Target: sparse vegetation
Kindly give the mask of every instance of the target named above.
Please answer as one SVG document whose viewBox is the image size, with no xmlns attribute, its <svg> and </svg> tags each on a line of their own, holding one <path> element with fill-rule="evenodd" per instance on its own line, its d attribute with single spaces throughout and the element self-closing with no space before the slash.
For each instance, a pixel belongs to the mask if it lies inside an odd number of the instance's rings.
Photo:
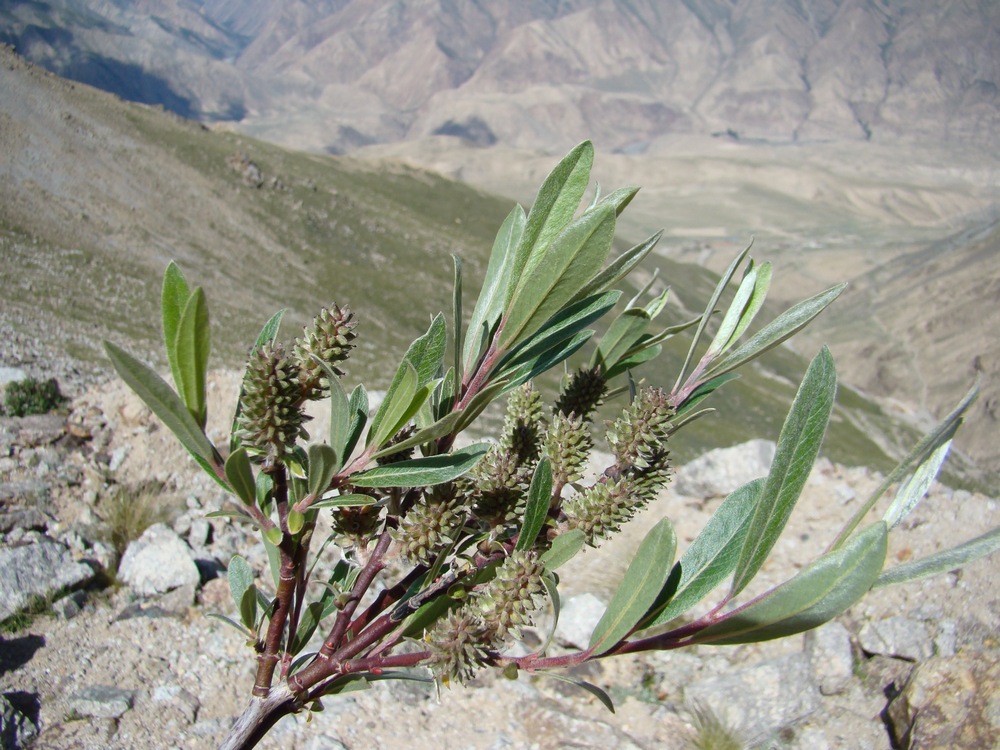
<svg viewBox="0 0 1000 750">
<path fill-rule="evenodd" d="M 4 405 L 6 413 L 11 416 L 18 417 L 48 413 L 62 405 L 67 400 L 61 392 L 57 380 L 52 378 L 42 381 L 30 377 L 23 380 L 11 382 L 5 389 L 4 398 Z"/>
<path fill-rule="evenodd" d="M 694 705 L 691 710 L 694 732 L 690 746 L 691 750 L 745 750 L 748 746 L 740 737 L 737 729 L 729 726 L 713 711 L 708 706 L 700 705 Z"/>
<path fill-rule="evenodd" d="M 121 558 L 131 542 L 139 538 L 145 530 L 157 523 L 169 523 L 173 521 L 174 509 L 169 502 L 170 496 L 162 482 L 151 480 L 134 485 L 118 485 L 98 503 L 97 512 L 105 528 L 108 540 Z"/>
<path fill-rule="evenodd" d="M 671 520 L 650 520 L 649 529 L 585 649 L 517 655 L 506 648 L 546 602 L 559 609 L 558 569 L 586 546 L 600 547 L 670 482 L 674 446 L 688 426 L 709 412 L 705 402 L 755 359 L 797 333 L 839 296 L 842 284 L 798 303 L 750 333 L 770 286 L 771 266 L 740 253 L 711 292 L 701 314 L 676 325 L 657 325 L 670 291 L 645 288 L 622 306 L 619 284 L 652 249 L 656 235 L 610 259 L 617 218 L 638 191 L 631 187 L 593 198 L 581 213 L 594 153 L 590 142 L 574 149 L 547 177 L 529 213 L 516 205 L 500 228 L 469 323 L 465 325 L 462 263 L 455 258 L 450 321 L 438 313 L 397 364 L 378 351 L 390 385 L 377 408 L 371 408 L 365 385 L 348 392 L 340 381 L 362 332 L 351 308 L 331 303 L 287 346 L 279 337 L 282 312 L 268 320 L 252 347 L 228 445 L 215 445 L 206 433 L 206 373 L 210 344 L 207 296 L 171 262 L 162 280 L 161 319 L 174 390 L 150 368 L 111 342 L 104 346 L 117 371 L 233 500 L 225 514 L 256 529 L 272 566 L 268 583 L 260 582 L 244 558 L 233 556 L 227 576 L 239 619 L 228 621 L 248 644 L 256 669 L 249 702 L 222 747 L 251 748 L 286 714 L 322 709 L 322 699 L 388 679 L 435 681 L 440 687 L 461 684 L 485 669 L 553 676 L 576 684 L 613 708 L 603 689 L 560 671 L 595 659 L 702 644 L 729 645 L 780 638 L 814 628 L 843 612 L 872 589 L 952 569 L 1000 547 L 1000 529 L 937 555 L 884 570 L 888 535 L 918 504 L 941 467 L 975 389 L 913 450 L 810 564 L 784 583 L 737 605 L 776 543 L 809 475 L 833 412 L 837 380 L 832 356 L 824 346 L 808 365 L 782 427 L 769 473 L 734 490 L 679 559 Z M 506 396 L 506 415 L 492 442 L 467 443 L 463 438 L 483 411 Z M 641 369 L 686 330 L 694 332 L 671 378 L 657 368 L 646 383 Z M 311 442 L 303 405 L 323 398 L 330 403 L 331 431 Z M 535 378 L 565 366 L 568 371 L 551 400 L 533 385 Z M 595 478 L 584 471 L 599 439 L 611 454 Z M 704 615 L 678 620 L 729 580 L 728 588 Z M 340 548 L 330 573 L 313 579 L 317 558 Z M 331 513 L 332 535 L 315 549 L 320 513 Z M 897 484 L 896 495 L 881 518 L 868 518 L 878 500 Z M 381 271 L 405 285 L 410 277 L 390 262 Z M 595 416 L 601 404 L 615 415 L 600 428 Z"/>
</svg>

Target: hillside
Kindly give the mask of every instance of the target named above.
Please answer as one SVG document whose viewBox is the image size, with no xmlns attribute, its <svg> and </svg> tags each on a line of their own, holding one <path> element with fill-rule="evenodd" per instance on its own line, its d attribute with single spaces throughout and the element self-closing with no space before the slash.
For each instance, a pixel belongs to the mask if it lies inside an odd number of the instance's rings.
<svg viewBox="0 0 1000 750">
<path fill-rule="evenodd" d="M 3 50 L 0 83 L 8 94 L 0 102 L 2 230 L 0 237 L 5 272 L 0 280 L 0 318 L 6 343 L 2 365 L 23 365 L 40 375 L 74 376 L 81 370 L 107 378 L 99 341 L 109 337 L 162 367 L 157 306 L 162 268 L 175 258 L 191 281 L 206 286 L 213 320 L 214 366 L 239 367 L 248 343 L 275 309 L 288 306 L 284 337 L 331 300 L 354 307 L 361 322 L 360 346 L 350 363 L 348 380 L 384 389 L 391 368 L 413 336 L 423 331 L 429 314 L 450 307 L 452 251 L 465 258 L 466 290 L 475 289 L 494 233 L 511 204 L 434 175 L 396 164 L 299 154 L 228 132 L 212 132 L 197 124 L 53 76 Z M 706 419 L 692 427 L 675 450 L 679 458 L 689 458 L 707 447 L 730 444 L 756 436 L 775 437 L 806 361 L 787 350 L 777 350 L 737 381 L 717 404 L 727 419 Z M 838 416 L 826 450 L 836 459 L 886 468 L 895 445 L 914 432 L 847 388 L 841 388 Z M 665 317 L 676 322 L 689 318 L 715 285 L 710 271 L 658 257 L 656 264 L 675 291 Z M 647 370 L 673 373 L 685 347 L 680 340 Z M 653 269 L 645 267 L 637 276 L 647 280 Z"/>
</svg>

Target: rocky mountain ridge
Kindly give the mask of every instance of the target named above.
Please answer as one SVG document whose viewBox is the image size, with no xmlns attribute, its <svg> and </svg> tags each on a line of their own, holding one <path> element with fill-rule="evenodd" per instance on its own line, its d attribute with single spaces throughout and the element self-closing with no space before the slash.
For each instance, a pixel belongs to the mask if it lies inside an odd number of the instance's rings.
<svg viewBox="0 0 1000 750">
<path fill-rule="evenodd" d="M 343 152 L 364 145 L 439 135 L 458 136 L 480 147 L 494 144 L 557 153 L 588 137 L 604 150 L 639 154 L 674 134 L 713 134 L 735 139 L 784 143 L 841 140 L 964 142 L 995 149 L 1000 68 L 1000 11 L 995 4 L 846 0 L 802 4 L 788 0 L 637 0 L 579 0 L 453 4 L 440 0 L 261 3 L 257 0 L 203 0 L 199 2 L 122 3 L 34 0 L 0 10 L 1 37 L 27 57 L 69 77 L 201 119 L 232 121 L 248 133 L 298 148 Z"/>
</svg>

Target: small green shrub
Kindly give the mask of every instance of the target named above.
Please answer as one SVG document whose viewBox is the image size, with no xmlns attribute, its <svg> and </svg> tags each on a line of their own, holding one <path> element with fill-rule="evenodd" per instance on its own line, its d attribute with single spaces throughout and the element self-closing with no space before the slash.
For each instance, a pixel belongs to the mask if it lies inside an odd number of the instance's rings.
<svg viewBox="0 0 1000 750">
<path fill-rule="evenodd" d="M 5 410 L 8 415 L 16 417 L 49 413 L 67 400 L 60 391 L 58 383 L 53 377 L 42 382 L 30 377 L 20 381 L 11 382 L 6 388 L 4 399 Z"/>
</svg>

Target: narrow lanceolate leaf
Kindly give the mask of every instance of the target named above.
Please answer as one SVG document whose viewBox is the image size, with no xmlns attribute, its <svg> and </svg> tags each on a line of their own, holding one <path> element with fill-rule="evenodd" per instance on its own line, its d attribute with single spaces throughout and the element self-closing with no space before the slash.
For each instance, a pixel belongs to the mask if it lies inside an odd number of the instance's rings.
<svg viewBox="0 0 1000 750">
<path fill-rule="evenodd" d="M 721 360 L 715 363 L 706 374 L 709 378 L 735 370 L 786 340 L 802 329 L 839 296 L 846 287 L 845 283 L 833 287 L 788 309 L 759 331 L 742 345 L 731 351 Z"/>
<path fill-rule="evenodd" d="M 604 690 L 597 686 L 584 680 L 563 673 L 546 671 L 539 671 L 534 674 L 547 676 L 576 686 L 586 691 L 598 699 L 611 713 L 616 713 L 612 699 Z"/>
<path fill-rule="evenodd" d="M 177 395 L 162 378 L 151 369 L 111 342 L 104 342 L 106 353 L 121 378 L 172 432 L 203 468 L 228 490 L 228 486 L 219 477 L 213 468 L 219 464 L 215 449 L 191 414 Z"/>
<path fill-rule="evenodd" d="M 896 526 L 917 507 L 928 492 L 950 450 L 952 440 L 949 439 L 941 445 L 922 463 L 905 483 L 898 490 L 896 496 L 883 517 L 890 530 Z"/>
<path fill-rule="evenodd" d="M 346 460 L 351 455 L 363 432 L 369 416 L 369 401 L 367 392 L 363 385 L 358 384 L 352 392 L 349 401 L 350 422 L 347 441 L 342 453 L 338 453 Z"/>
<path fill-rule="evenodd" d="M 738 379 L 740 375 L 736 373 L 728 373 L 715 377 L 703 383 L 690 394 L 682 403 L 677 405 L 677 409 L 675 417 L 675 422 L 693 411 L 696 406 L 724 384 L 732 380 Z"/>
<path fill-rule="evenodd" d="M 918 442 L 902 460 L 885 478 L 879 486 L 845 525 L 836 539 L 831 545 L 831 549 L 841 545 L 851 534 L 890 486 L 902 480 L 911 470 L 914 465 L 918 466 L 926 462 L 945 442 L 950 441 L 963 420 L 963 415 L 979 395 L 979 379 L 951 412 L 929 432 L 921 438 Z"/>
<path fill-rule="evenodd" d="M 383 400 L 372 419 L 366 445 L 382 446 L 399 430 L 400 423 L 408 412 L 418 392 L 418 375 L 416 370 L 408 360 L 404 359 L 397 371 Z"/>
<path fill-rule="evenodd" d="M 234 555 L 229 564 L 227 574 L 228 581 L 232 597 L 237 609 L 241 612 L 241 618 L 244 624 L 252 631 L 255 626 L 255 617 L 244 618 L 243 606 L 245 593 L 254 587 L 254 575 L 247 561 L 239 555 Z"/>
<path fill-rule="evenodd" d="M 458 255 L 452 254 L 454 275 L 453 280 L 452 314 L 453 328 L 452 352 L 454 358 L 452 366 L 456 372 L 461 372 L 463 343 L 462 337 L 463 315 L 463 291 L 462 260 Z"/>
<path fill-rule="evenodd" d="M 178 326 L 180 322 L 181 316 L 190 296 L 190 290 L 185 278 L 177 265 L 172 260 L 165 270 L 162 287 L 161 298 L 161 308 L 162 326 L 166 351 L 172 377 L 176 385 L 180 380 L 175 349 Z"/>
<path fill-rule="evenodd" d="M 514 257 L 524 231 L 526 219 L 523 208 L 517 204 L 504 221 L 494 242 L 482 288 L 471 317 L 462 351 L 464 372 L 468 372 L 475 364 L 483 352 L 485 341 L 503 314 L 510 277 L 515 263 Z M 459 368 L 458 372 L 463 372 L 463 368 Z"/>
<path fill-rule="evenodd" d="M 581 529 L 574 529 L 558 535 L 552 542 L 549 548 L 539 558 L 544 565 L 546 571 L 551 573 L 575 557 L 584 547 L 587 537 Z"/>
<path fill-rule="evenodd" d="M 466 473 L 477 464 L 489 449 L 490 443 L 478 443 L 451 453 L 408 460 L 373 468 L 350 477 L 351 484 L 358 487 L 418 487 L 438 484 L 452 480 Z"/>
<path fill-rule="evenodd" d="M 339 460 L 335 451 L 331 446 L 323 444 L 314 444 L 308 448 L 308 493 L 318 497 L 326 491 L 339 467 Z"/>
<path fill-rule="evenodd" d="M 575 334 L 602 317 L 614 307 L 621 295 L 620 291 L 611 291 L 578 301 L 564 308 L 546 322 L 537 333 L 516 347 L 497 364 L 496 371 L 500 377 L 516 369 L 525 363 L 535 359 L 552 349 L 563 345 Z"/>
<path fill-rule="evenodd" d="M 771 279 L 771 264 L 765 263 L 759 266 L 754 266 L 744 277 L 716 335 L 709 347 L 707 354 L 714 359 L 729 349 L 742 335 L 749 326 L 764 302 Z"/>
<path fill-rule="evenodd" d="M 427 332 L 412 343 L 404 357 L 416 370 L 418 387 L 422 387 L 443 372 L 443 359 L 447 343 L 447 336 L 446 323 L 443 315 L 439 313 L 433 320 Z"/>
<path fill-rule="evenodd" d="M 513 294 L 499 342 L 501 349 L 508 349 L 530 336 L 570 301 L 603 264 L 612 244 L 615 228 L 615 213 L 611 207 L 605 206 L 583 215 L 569 224 L 541 253 L 533 253 Z"/>
<path fill-rule="evenodd" d="M 649 532 L 640 545 L 619 587 L 608 606 L 607 610 L 595 628 L 590 640 L 590 648 L 595 656 L 603 654 L 629 635 L 655 603 L 666 582 L 672 566 L 676 549 L 676 535 L 668 519 L 662 519 Z"/>
<path fill-rule="evenodd" d="M 226 477 L 233 491 L 239 499 L 248 505 L 253 506 L 256 501 L 256 482 L 249 457 L 245 449 L 241 447 L 231 453 L 226 460 L 224 469 Z"/>
<path fill-rule="evenodd" d="M 616 190 L 601 199 L 597 205 L 611 205 L 615 210 L 617 215 L 620 215 L 639 191 L 641 188 L 634 186 L 627 186 Z"/>
<path fill-rule="evenodd" d="M 764 479 L 760 478 L 743 485 L 728 496 L 686 551 L 670 576 L 676 583 L 664 608 L 642 624 L 644 628 L 662 625 L 676 618 L 704 598 L 734 570 L 749 526 L 749 521 L 764 484 Z"/>
<path fill-rule="evenodd" d="M 339 378 L 329 379 L 330 415 L 329 444 L 337 458 L 337 464 L 335 470 L 339 470 L 349 458 L 346 452 L 349 440 L 352 417 L 349 400 L 345 390 Z"/>
<path fill-rule="evenodd" d="M 882 573 L 873 585 L 873 589 L 912 581 L 954 570 L 994 552 L 1000 549 L 1000 527 L 997 527 L 976 538 L 950 549 L 947 549 L 924 558 L 894 567 Z"/>
<path fill-rule="evenodd" d="M 662 236 L 662 232 L 658 232 L 643 242 L 631 248 L 613 261 L 588 281 L 574 297 L 574 301 L 611 288 L 632 271 L 651 251 Z"/>
<path fill-rule="evenodd" d="M 463 411 L 453 411 L 432 424 L 417 431 L 407 439 L 389 444 L 372 455 L 373 460 L 387 456 L 431 441 L 455 431 L 455 427 L 460 421 L 463 415 Z"/>
<path fill-rule="evenodd" d="M 203 290 L 199 286 L 190 296 L 179 321 L 176 334 L 175 353 L 177 364 L 177 373 L 180 377 L 180 382 L 176 383 L 179 393 L 201 429 L 206 424 L 207 408 L 205 397 L 207 362 L 210 350 L 210 333 L 208 311 Z"/>
<path fill-rule="evenodd" d="M 571 338 L 550 349 L 515 369 L 504 372 L 501 376 L 508 382 L 501 392 L 507 392 L 542 373 L 550 370 L 570 357 L 584 345 L 592 336 L 595 331 L 588 329 L 574 334 Z"/>
<path fill-rule="evenodd" d="M 646 330 L 650 322 L 651 318 L 645 310 L 640 308 L 627 309 L 613 321 L 599 343 L 591 361 L 591 367 L 600 365 L 606 373 L 634 347 Z"/>
<path fill-rule="evenodd" d="M 537 464 L 530 484 L 523 523 L 515 548 L 517 550 L 526 550 L 530 549 L 544 526 L 547 517 L 550 504 L 553 485 L 553 480 L 550 460 L 542 457 Z"/>
<path fill-rule="evenodd" d="M 750 249 L 749 245 L 733 260 L 721 277 L 711 296 L 699 323 L 679 373 L 674 390 L 682 383 L 705 329 L 715 310 L 719 300 L 739 266 L 743 262 Z"/>
<path fill-rule="evenodd" d="M 887 529 L 882 521 L 851 538 L 843 547 L 817 559 L 792 579 L 728 615 L 720 622 L 698 633 L 691 642 L 721 645 L 756 642 L 783 637 L 815 628 L 841 614 L 870 590 L 884 564 L 887 545 Z"/>
<path fill-rule="evenodd" d="M 546 252 L 549 245 L 571 221 L 582 199 L 587 187 L 593 162 L 594 150 L 591 142 L 585 141 L 573 149 L 552 171 L 543 183 L 529 212 L 521 238 L 512 258 L 513 264 L 508 279 L 502 306 L 503 311 L 510 310 L 514 291 L 520 283 L 525 270 L 530 265 L 536 265 L 538 257 Z"/>
<path fill-rule="evenodd" d="M 757 573 L 773 547 L 799 497 L 820 448 L 832 409 L 836 388 L 836 376 L 833 359 L 825 345 L 810 364 L 780 433 L 773 462 L 750 523 L 750 527 L 734 574 L 731 595 L 739 593 Z"/>
</svg>

